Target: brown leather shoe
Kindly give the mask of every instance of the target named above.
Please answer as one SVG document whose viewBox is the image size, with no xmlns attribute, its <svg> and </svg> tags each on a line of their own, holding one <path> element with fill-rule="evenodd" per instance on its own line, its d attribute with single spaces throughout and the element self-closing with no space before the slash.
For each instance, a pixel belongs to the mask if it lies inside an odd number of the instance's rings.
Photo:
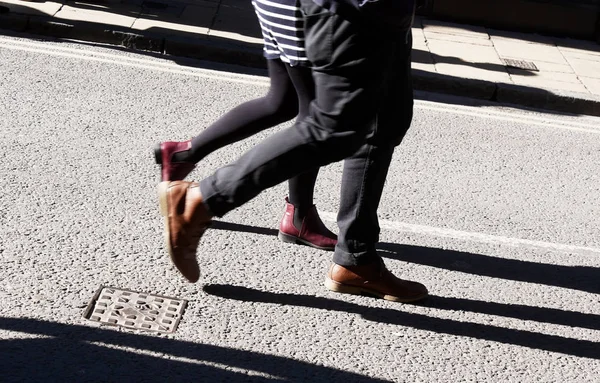
<svg viewBox="0 0 600 383">
<path fill-rule="evenodd" d="M 161 213 L 165 218 L 165 238 L 167 247 L 171 260 L 184 277 L 193 283 L 199 279 L 200 272 L 196 257 L 196 252 L 200 238 L 211 222 L 212 217 L 203 201 L 199 190 L 199 186 L 197 182 L 175 181 L 173 182 L 160 182 L 158 189 Z"/>
<path fill-rule="evenodd" d="M 422 300 L 428 296 L 428 291 L 425 286 L 417 282 L 401 280 L 395 276 L 386 268 L 384 263 L 381 261 L 365 265 L 345 267 L 334 263 L 330 268 L 326 278 L 325 285 L 329 290 L 342 293 L 355 294 L 364 294 L 373 295 L 391 301 L 408 303 Z"/>
</svg>

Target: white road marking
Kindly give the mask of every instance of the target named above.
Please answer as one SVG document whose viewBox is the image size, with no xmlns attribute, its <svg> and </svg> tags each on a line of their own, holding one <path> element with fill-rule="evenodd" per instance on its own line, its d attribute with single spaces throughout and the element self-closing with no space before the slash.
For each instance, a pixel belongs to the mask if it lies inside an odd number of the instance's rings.
<svg viewBox="0 0 600 383">
<path fill-rule="evenodd" d="M 552 128 L 569 130 L 596 134 L 600 134 L 600 125 L 585 124 L 568 121 L 564 121 L 565 125 L 547 121 L 531 116 L 520 115 L 517 117 L 512 116 L 509 114 L 500 114 L 503 112 L 496 112 L 488 113 L 491 111 L 476 109 L 476 107 L 470 107 L 472 110 L 463 110 L 443 107 L 423 104 L 417 104 L 416 107 L 420 109 L 450 113 L 481 118 L 488 118 L 501 121 Z"/>
<path fill-rule="evenodd" d="M 479 243 L 503 245 L 514 247 L 525 247 L 579 254 L 600 254 L 600 248 L 596 248 L 555 243 L 500 236 L 474 232 L 461 231 L 452 229 L 434 227 L 388 220 L 379 220 L 381 229 L 399 232 L 412 233 Z M 329 212 L 319 211 L 319 214 L 323 220 L 330 222 L 336 222 L 336 214 Z"/>
<path fill-rule="evenodd" d="M 504 117 L 514 117 L 515 113 L 501 110 L 492 110 L 494 106 L 488 105 L 483 107 L 479 106 L 471 106 L 455 104 L 445 104 L 438 102 L 423 100 L 416 100 L 416 103 L 421 105 L 423 109 L 433 108 L 438 109 L 443 111 L 454 112 L 458 110 L 471 112 L 476 111 L 489 115 Z M 532 112 L 523 112 L 517 116 L 526 118 L 530 121 L 535 121 L 547 123 L 551 122 L 559 124 L 564 123 L 571 125 L 585 128 L 600 129 L 600 120 L 593 123 L 574 121 L 574 119 L 578 119 L 590 121 L 590 119 L 597 119 L 597 117 L 585 116 L 570 116 L 571 120 L 561 120 L 559 117 L 552 120 L 532 114 Z"/>
</svg>

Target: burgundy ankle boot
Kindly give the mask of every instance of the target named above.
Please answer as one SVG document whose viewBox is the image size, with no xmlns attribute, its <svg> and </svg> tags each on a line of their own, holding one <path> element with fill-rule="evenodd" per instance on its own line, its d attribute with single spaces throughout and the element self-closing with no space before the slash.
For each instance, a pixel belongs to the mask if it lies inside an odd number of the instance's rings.
<svg viewBox="0 0 600 383">
<path fill-rule="evenodd" d="M 337 236 L 326 227 L 321 220 L 314 205 L 309 209 L 302 222 L 301 228 L 297 229 L 294 224 L 294 216 L 295 208 L 286 197 L 286 209 L 283 217 L 281 221 L 278 237 L 282 242 L 301 244 L 324 250 L 334 250 L 337 240 Z"/>
<path fill-rule="evenodd" d="M 195 165 L 194 163 L 180 162 L 172 162 L 172 156 L 176 153 L 192 149 L 191 148 L 191 140 L 180 142 L 164 142 L 157 144 L 154 150 L 156 164 L 161 165 L 161 181 L 173 181 L 182 180 L 194 169 Z"/>
</svg>

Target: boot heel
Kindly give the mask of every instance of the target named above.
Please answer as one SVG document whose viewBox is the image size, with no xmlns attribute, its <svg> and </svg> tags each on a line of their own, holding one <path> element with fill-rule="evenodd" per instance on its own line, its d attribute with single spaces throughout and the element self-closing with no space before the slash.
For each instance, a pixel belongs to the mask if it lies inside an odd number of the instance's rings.
<svg viewBox="0 0 600 383">
<path fill-rule="evenodd" d="M 360 295 L 364 292 L 362 289 L 358 287 L 344 285 L 334 281 L 330 278 L 326 278 L 324 285 L 328 290 L 336 292 L 349 294 Z"/>
<path fill-rule="evenodd" d="M 298 244 L 300 243 L 295 236 L 291 236 L 280 231 L 278 233 L 278 237 L 282 242 L 289 243 Z"/>
<path fill-rule="evenodd" d="M 158 193 L 160 209 L 160 212 L 162 216 L 167 217 L 168 215 L 168 206 L 167 202 L 168 194 L 168 189 L 170 182 L 166 181 L 162 182 L 158 185 Z"/>
<path fill-rule="evenodd" d="M 162 156 L 161 143 L 159 143 L 155 145 L 154 150 L 155 163 L 161 165 L 162 165 Z"/>
</svg>

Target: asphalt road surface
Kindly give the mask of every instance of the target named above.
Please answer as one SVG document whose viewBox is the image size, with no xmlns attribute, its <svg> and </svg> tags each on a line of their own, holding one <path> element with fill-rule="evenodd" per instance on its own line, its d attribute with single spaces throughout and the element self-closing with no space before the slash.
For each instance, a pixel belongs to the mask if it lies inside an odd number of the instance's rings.
<svg viewBox="0 0 600 383">
<path fill-rule="evenodd" d="M 2 381 L 124 381 L 493 382 L 600 382 L 600 119 L 513 108 L 421 93 L 416 103 L 413 127 L 395 154 L 381 205 L 381 253 L 390 269 L 402 277 L 425 282 L 432 295 L 423 305 L 409 305 L 329 292 L 322 285 L 331 254 L 278 241 L 275 232 L 283 211 L 287 185 L 281 184 L 221 219 L 205 236 L 198 250 L 203 274 L 198 284 L 187 284 L 171 265 L 164 247 L 156 191 L 159 175 L 150 150 L 157 141 L 189 139 L 237 103 L 265 94 L 269 84 L 264 74 L 207 63 L 160 58 L 92 45 L 0 36 L 0 373 Z M 167 335 L 96 324 L 81 317 L 86 306 L 99 286 L 110 286 L 189 300 L 177 332 Z M 333 164 L 321 170 L 315 194 L 317 208 L 334 231 L 342 165 Z M 203 160 L 189 178 L 199 180 L 280 127 L 216 152 Z"/>
</svg>

